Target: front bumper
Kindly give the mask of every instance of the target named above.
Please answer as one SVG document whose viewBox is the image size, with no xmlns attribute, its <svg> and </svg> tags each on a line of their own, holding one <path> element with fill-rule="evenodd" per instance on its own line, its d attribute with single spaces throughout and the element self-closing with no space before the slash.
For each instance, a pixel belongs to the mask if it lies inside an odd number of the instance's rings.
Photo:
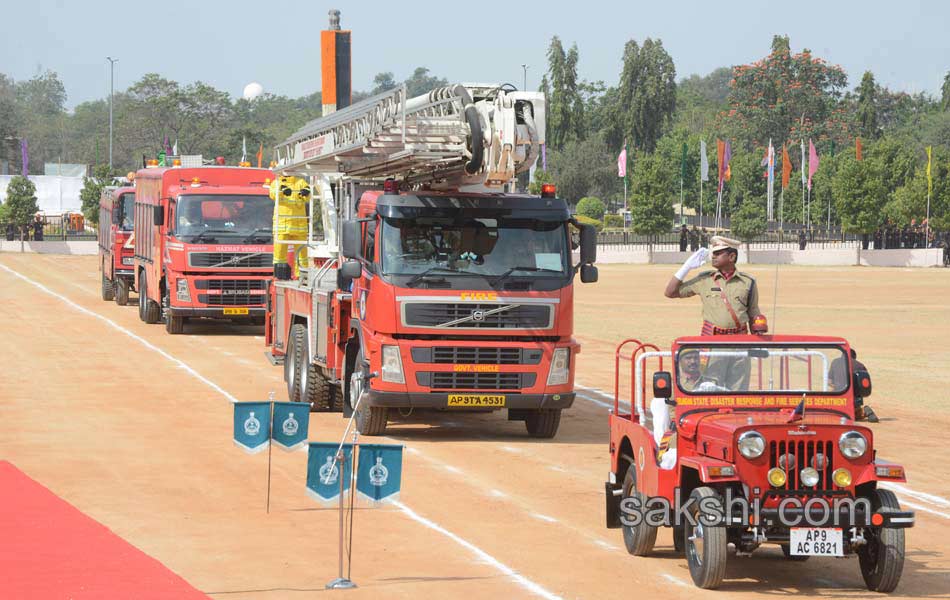
<svg viewBox="0 0 950 600">
<path fill-rule="evenodd" d="M 575 396 L 574 392 L 555 394 L 508 394 L 497 392 L 469 392 L 435 393 L 413 392 L 404 393 L 400 392 L 385 392 L 373 390 L 369 390 L 364 400 L 373 406 L 408 408 L 421 408 L 459 410 L 474 409 L 478 410 L 491 409 L 566 409 L 572 406 Z M 505 406 L 465 407 L 448 405 L 449 395 L 458 396 L 490 395 L 494 396 L 501 395 L 505 396 Z"/>
<path fill-rule="evenodd" d="M 215 318 L 236 319 L 254 317 L 259 317 L 263 318 L 266 313 L 266 307 L 255 307 L 247 308 L 247 314 L 225 314 L 225 309 L 242 308 L 240 307 L 222 307 L 206 308 L 178 307 L 172 306 L 165 310 L 174 316 Z"/>
<path fill-rule="evenodd" d="M 784 513 L 784 519 L 780 518 L 779 509 L 763 508 L 759 513 L 761 524 L 767 527 L 778 527 L 783 528 L 791 526 L 806 527 L 838 527 L 842 528 L 861 527 L 878 528 L 882 527 L 893 528 L 909 528 L 914 526 L 915 516 L 914 511 L 897 511 L 868 514 L 864 510 L 858 509 L 853 511 L 841 510 L 836 514 L 832 510 L 826 511 L 819 508 L 810 509 L 807 521 L 805 508 L 785 508 Z M 874 518 L 878 514 L 881 518 L 879 523 L 874 523 Z"/>
</svg>

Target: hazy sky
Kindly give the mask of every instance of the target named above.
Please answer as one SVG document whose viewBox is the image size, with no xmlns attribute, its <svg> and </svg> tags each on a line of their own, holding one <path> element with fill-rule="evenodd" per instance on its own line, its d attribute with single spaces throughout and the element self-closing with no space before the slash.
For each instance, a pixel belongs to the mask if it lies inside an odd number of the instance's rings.
<svg viewBox="0 0 950 600">
<path fill-rule="evenodd" d="M 391 1 L 373 2 L 250 0 L 173 2 L 2 0 L 3 33 L 0 37 L 0 71 L 19 80 L 31 78 L 40 68 L 56 70 L 66 85 L 69 106 L 109 95 L 109 64 L 105 56 L 116 57 L 116 89 L 123 89 L 150 71 L 184 83 L 201 80 L 238 97 L 248 82 L 259 81 L 268 92 L 296 97 L 320 89 L 319 31 L 327 27 L 329 8 L 342 10 L 341 26 L 352 31 L 354 90 L 370 90 L 375 73 L 391 70 L 399 81 L 419 66 L 428 67 L 433 74 L 457 81 L 510 82 L 521 88 L 523 64 L 528 64 L 528 88 L 536 89 L 545 64 L 545 52 L 552 35 L 560 36 L 566 47 L 578 43 L 580 78 L 615 84 L 619 77 L 623 45 L 630 39 L 660 38 L 675 62 L 678 77 L 707 73 L 718 67 L 751 62 L 768 54 L 773 33 L 789 34 L 794 53 L 808 47 L 818 56 L 845 67 L 852 89 L 866 70 L 872 70 L 878 81 L 893 89 L 937 94 L 950 64 L 950 3 L 910 1 L 818 2 L 677 2 L 673 1 L 491 2 L 484 3 Z"/>
</svg>

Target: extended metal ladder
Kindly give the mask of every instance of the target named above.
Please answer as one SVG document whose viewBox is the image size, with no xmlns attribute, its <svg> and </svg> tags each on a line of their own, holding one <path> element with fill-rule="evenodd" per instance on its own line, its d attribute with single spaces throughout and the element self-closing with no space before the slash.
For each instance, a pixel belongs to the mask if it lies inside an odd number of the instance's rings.
<svg viewBox="0 0 950 600">
<path fill-rule="evenodd" d="M 405 85 L 372 97 L 346 108 L 310 122 L 277 147 L 277 171 L 312 176 L 331 173 L 365 179 L 394 177 L 411 184 L 425 183 L 446 188 L 476 185 L 499 189 L 517 174 L 528 169 L 535 161 L 544 142 L 544 95 L 536 92 L 520 92 L 496 85 L 458 84 L 407 99 Z"/>
</svg>

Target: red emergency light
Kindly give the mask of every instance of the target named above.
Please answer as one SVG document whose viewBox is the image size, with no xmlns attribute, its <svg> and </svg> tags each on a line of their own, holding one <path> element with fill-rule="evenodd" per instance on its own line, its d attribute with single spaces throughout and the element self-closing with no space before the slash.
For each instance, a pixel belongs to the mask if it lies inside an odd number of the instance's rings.
<svg viewBox="0 0 950 600">
<path fill-rule="evenodd" d="M 553 184 L 542 184 L 541 191 L 541 198 L 552 198 L 556 196 L 556 186 Z"/>
<path fill-rule="evenodd" d="M 399 190 L 399 185 L 397 181 L 393 178 L 389 178 L 384 181 L 383 188 L 385 194 L 398 194 Z"/>
</svg>

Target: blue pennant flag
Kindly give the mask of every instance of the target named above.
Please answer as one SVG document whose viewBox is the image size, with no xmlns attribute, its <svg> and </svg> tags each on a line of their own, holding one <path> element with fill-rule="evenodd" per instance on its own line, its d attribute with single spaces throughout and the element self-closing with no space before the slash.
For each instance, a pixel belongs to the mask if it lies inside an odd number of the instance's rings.
<svg viewBox="0 0 950 600">
<path fill-rule="evenodd" d="M 309 407 L 306 403 L 274 402 L 273 421 L 274 425 L 272 435 L 272 439 L 277 446 L 289 451 L 305 447 L 308 435 L 309 413 Z"/>
<path fill-rule="evenodd" d="M 250 453 L 256 453 L 268 448 L 270 435 L 271 402 L 236 402 L 234 406 L 234 443 Z"/>
<path fill-rule="evenodd" d="M 337 499 L 340 493 L 340 477 L 343 477 L 343 491 L 348 490 L 350 486 L 352 467 L 352 444 L 348 443 L 343 445 L 344 460 L 342 467 L 339 461 L 333 461 L 340 444 L 332 443 L 310 442 L 307 467 L 307 490 L 309 494 L 319 501 L 328 503 Z"/>
<path fill-rule="evenodd" d="M 403 445 L 398 445 L 359 444 L 359 461 L 357 473 L 357 492 L 375 504 L 394 501 L 398 498 L 401 486 L 401 480 Z"/>
</svg>

